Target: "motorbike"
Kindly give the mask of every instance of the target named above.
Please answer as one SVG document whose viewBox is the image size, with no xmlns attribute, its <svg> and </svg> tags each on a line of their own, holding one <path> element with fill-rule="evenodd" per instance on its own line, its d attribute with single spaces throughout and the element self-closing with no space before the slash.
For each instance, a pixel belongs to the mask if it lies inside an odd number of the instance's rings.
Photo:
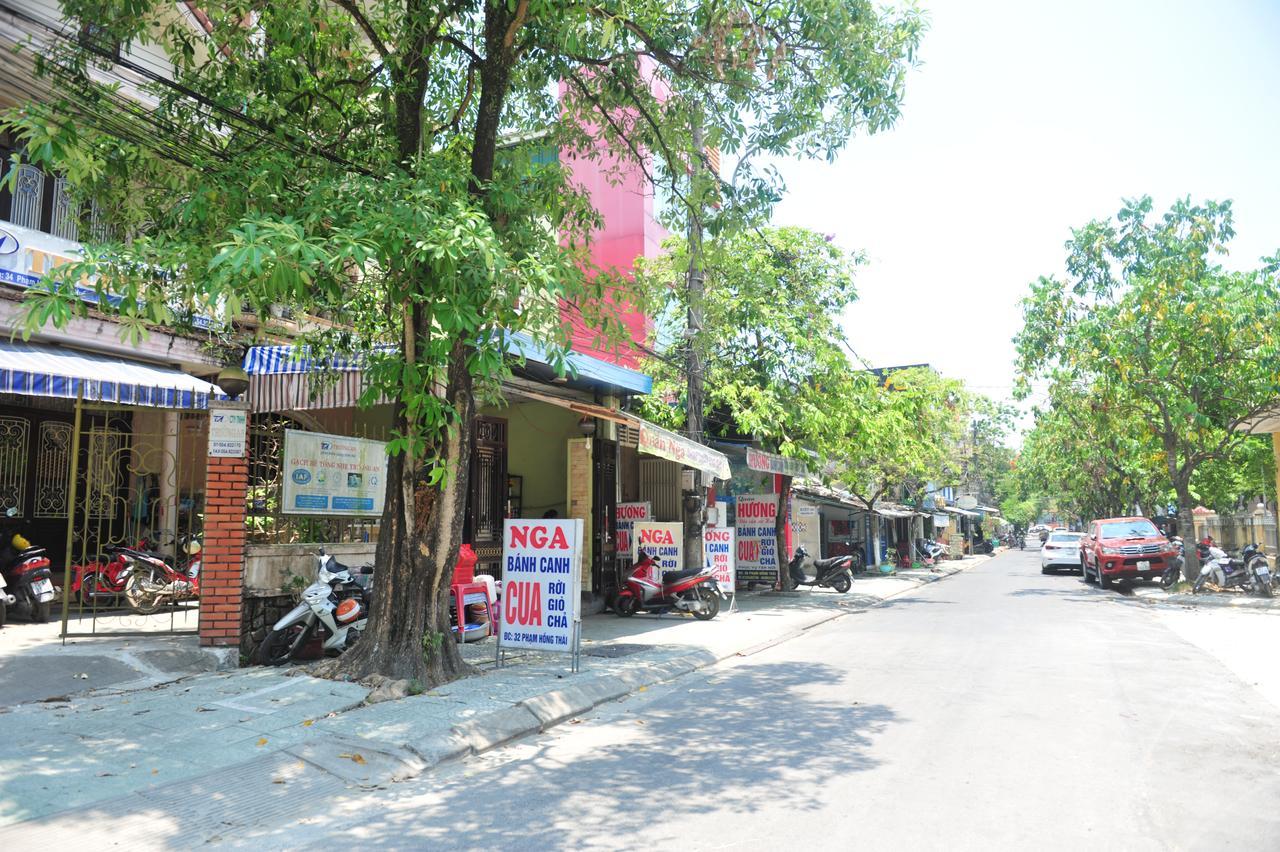
<svg viewBox="0 0 1280 852">
<path fill-rule="evenodd" d="M 938 562 L 947 555 L 947 548 L 939 542 L 933 540 L 923 539 L 918 539 L 916 544 L 918 552 L 925 556 L 934 563 Z"/>
<path fill-rule="evenodd" d="M 166 604 L 174 604 L 198 598 L 200 593 L 201 542 L 192 534 L 179 541 L 179 558 L 173 559 L 164 554 L 138 547 L 110 546 L 103 548 L 105 552 L 118 558 L 126 564 L 115 573 L 116 582 L 124 581 L 123 593 L 131 609 L 143 615 L 153 614 Z"/>
<path fill-rule="evenodd" d="M 853 561 L 851 556 L 846 555 L 812 560 L 816 574 L 813 579 L 808 579 L 803 569 L 803 561 L 809 555 L 803 546 L 798 545 L 788 566 L 788 572 L 794 587 L 798 589 L 802 585 L 831 588 L 842 594 L 848 592 L 852 584 L 851 566 Z"/>
<path fill-rule="evenodd" d="M 340 563 L 322 549 L 318 552 L 316 580 L 302 592 L 302 600 L 275 623 L 255 651 L 255 660 L 261 665 L 278 666 L 286 663 L 320 631 L 322 649 L 325 654 L 335 656 L 352 647 L 366 628 L 371 594 L 354 576 L 373 576 L 374 566 L 364 566 L 354 570 Z"/>
<path fill-rule="evenodd" d="M 1263 597 L 1272 597 L 1273 591 L 1270 567 L 1258 544 L 1250 544 L 1241 550 L 1241 559 L 1232 559 L 1223 549 L 1203 541 L 1198 547 L 1202 560 L 1201 572 L 1193 584 L 1192 592 L 1199 594 L 1210 581 L 1222 589 L 1247 587 L 1256 594 Z"/>
<path fill-rule="evenodd" d="M 614 602 L 614 610 L 621 617 L 629 617 L 640 612 L 660 613 L 670 611 L 690 612 L 697 620 L 711 620 L 718 614 L 721 598 L 727 597 L 719 588 L 711 568 L 662 572 L 646 551 L 640 550 L 637 561 L 630 571 L 622 589 L 618 593 Z"/>
<path fill-rule="evenodd" d="M 3 577 L 0 590 L 0 600 L 6 611 L 0 622 L 5 620 L 9 609 L 21 613 L 34 622 L 41 623 L 48 621 L 52 602 L 55 596 L 49 559 L 44 548 L 34 546 L 22 535 L 16 509 L 11 507 L 5 511 L 6 529 L 0 537 L 4 545 L 0 549 L 0 573 Z"/>
<path fill-rule="evenodd" d="M 1160 579 L 1161 588 L 1167 590 L 1173 587 L 1180 579 L 1185 562 L 1185 554 L 1184 543 L 1181 537 L 1175 535 L 1169 539 L 1175 550 L 1175 554 L 1169 561 L 1167 566 Z"/>
</svg>

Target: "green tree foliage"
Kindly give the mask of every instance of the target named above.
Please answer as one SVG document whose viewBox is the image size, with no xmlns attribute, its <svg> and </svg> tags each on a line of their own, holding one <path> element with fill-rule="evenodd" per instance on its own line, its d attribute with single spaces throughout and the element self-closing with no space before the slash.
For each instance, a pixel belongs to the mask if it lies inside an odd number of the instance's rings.
<svg viewBox="0 0 1280 852">
<path fill-rule="evenodd" d="M 838 463 L 838 483 L 872 508 L 898 486 L 918 495 L 929 482 L 945 484 L 960 476 L 961 446 L 975 402 L 959 381 L 950 379 L 925 366 L 895 371 L 883 377 L 864 372 L 854 377 L 859 393 L 850 400 L 848 417 L 840 448 L 833 448 L 831 458 Z"/>
<path fill-rule="evenodd" d="M 41 51 L 38 70 L 51 81 L 49 100 L 10 112 L 5 122 L 35 161 L 66 172 L 85 194 L 99 197 L 120 239 L 93 245 L 30 303 L 30 327 L 61 323 L 85 308 L 70 285 L 85 276 L 119 300 L 115 311 L 134 337 L 157 325 L 181 325 L 200 313 L 225 321 L 278 304 L 338 320 L 335 331 L 311 335 L 312 353 L 357 352 L 367 361 L 368 401 L 384 395 L 396 403 L 396 425 L 378 553 L 380 585 L 365 638 L 337 664 L 349 677 L 380 673 L 437 684 L 466 670 L 448 636 L 447 587 L 461 539 L 471 421 L 478 399 L 494 393 L 505 371 L 503 336 L 518 329 L 562 345 L 558 308 L 569 301 L 597 320 L 606 336 L 618 330 L 600 298 L 619 282 L 589 274 L 586 249 L 598 217 L 548 150 L 571 150 L 647 169 L 675 198 L 701 146 L 691 143 L 692 116 L 709 144 L 737 159 L 736 178 L 717 187 L 723 221 L 759 214 L 781 191 L 773 173 L 753 167 L 756 155 L 831 155 L 856 131 L 878 129 L 894 121 L 923 22 L 915 9 L 878 10 L 865 0 L 563 2 L 559 0 L 272 0 L 217 0 L 199 4 L 203 32 L 168 4 L 146 0 L 66 0 L 64 32 L 83 33 Z M 136 47 L 153 48 L 172 62 L 162 73 L 127 59 Z M 106 86 L 118 50 L 134 83 Z"/>
<path fill-rule="evenodd" d="M 1114 220 L 1095 221 L 1075 231 L 1067 246 L 1067 279 L 1040 278 L 1024 301 L 1024 327 L 1016 339 L 1022 382 L 1038 378 L 1048 382 L 1051 422 L 1062 441 L 1073 424 L 1102 451 L 1091 472 L 1095 491 L 1105 491 L 1099 474 L 1109 469 L 1122 489 L 1127 477 L 1132 489 L 1122 496 L 1124 505 L 1150 500 L 1165 487 L 1173 489 L 1183 529 L 1191 529 L 1192 481 L 1205 464 L 1229 460 L 1248 437 L 1238 427 L 1272 406 L 1280 395 L 1280 335 L 1273 320 L 1280 310 L 1280 282 L 1271 266 L 1243 272 L 1225 271 L 1219 261 L 1234 233 L 1230 203 L 1177 201 L 1164 216 L 1154 217 L 1150 198 L 1127 202 Z M 1115 505 L 1110 497 L 1079 493 L 1070 499 L 1102 508 Z M 1151 470 L 1150 460 L 1159 460 L 1160 474 Z"/>
</svg>

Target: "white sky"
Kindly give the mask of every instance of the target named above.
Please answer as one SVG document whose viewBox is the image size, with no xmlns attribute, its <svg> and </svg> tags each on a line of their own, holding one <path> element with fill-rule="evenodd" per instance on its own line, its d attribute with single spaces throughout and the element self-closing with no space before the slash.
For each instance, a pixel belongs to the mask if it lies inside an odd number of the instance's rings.
<svg viewBox="0 0 1280 852">
<path fill-rule="evenodd" d="M 782 163 L 789 191 L 774 220 L 833 234 L 843 247 L 865 251 L 870 261 L 859 276 L 859 300 L 844 317 L 850 342 L 874 366 L 927 362 L 994 398 L 1007 397 L 1012 381 L 1013 335 L 1020 326 L 1019 299 L 1037 275 L 1061 273 L 1070 228 L 1115 214 L 1125 197 L 1151 194 L 1160 213 L 1177 197 L 1234 199 L 1237 232 L 1228 266 L 1248 267 L 1280 248 L 1280 0 L 933 0 L 920 56 L 923 64 L 910 78 L 902 118 L 893 130 L 853 141 L 836 163 Z"/>
</svg>

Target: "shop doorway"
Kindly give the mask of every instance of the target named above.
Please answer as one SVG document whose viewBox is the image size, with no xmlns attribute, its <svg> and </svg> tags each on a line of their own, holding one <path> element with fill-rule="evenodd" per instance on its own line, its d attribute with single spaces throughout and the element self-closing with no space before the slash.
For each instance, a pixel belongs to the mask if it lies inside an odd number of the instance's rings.
<svg viewBox="0 0 1280 852">
<path fill-rule="evenodd" d="M 508 495 L 507 459 L 508 447 L 508 422 L 502 418 L 479 416 L 473 420 L 473 443 L 470 461 L 468 499 L 462 540 L 470 542 L 477 557 L 477 569 L 498 577 L 502 553 L 503 522 Z"/>
<path fill-rule="evenodd" d="M 607 597 L 618 589 L 616 541 L 618 445 L 616 441 L 598 438 L 594 442 L 592 494 L 592 588 L 597 589 Z"/>
</svg>

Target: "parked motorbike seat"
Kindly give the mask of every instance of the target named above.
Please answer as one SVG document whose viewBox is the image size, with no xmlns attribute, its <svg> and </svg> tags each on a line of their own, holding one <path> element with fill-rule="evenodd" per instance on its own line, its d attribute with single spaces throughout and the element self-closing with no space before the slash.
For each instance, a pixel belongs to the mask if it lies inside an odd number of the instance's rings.
<svg viewBox="0 0 1280 852">
<path fill-rule="evenodd" d="M 696 575 L 701 572 L 697 569 L 689 569 L 681 571 L 670 571 L 664 572 L 662 581 L 664 585 L 672 584 Z"/>
<path fill-rule="evenodd" d="M 846 559 L 846 556 L 836 556 L 827 558 L 814 560 L 814 565 L 817 570 L 822 571 L 827 569 Z"/>
</svg>

